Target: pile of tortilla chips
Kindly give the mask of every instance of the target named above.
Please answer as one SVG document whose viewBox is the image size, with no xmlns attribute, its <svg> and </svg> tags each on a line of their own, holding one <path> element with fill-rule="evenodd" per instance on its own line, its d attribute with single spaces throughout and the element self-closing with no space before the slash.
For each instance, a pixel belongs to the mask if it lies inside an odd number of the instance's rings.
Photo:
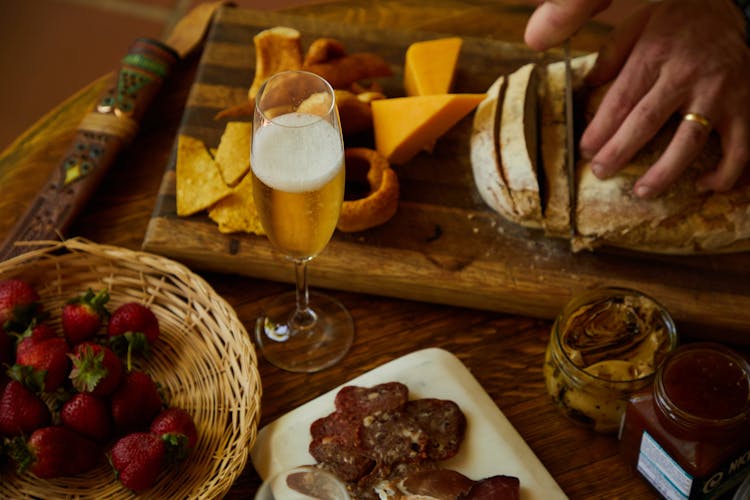
<svg viewBox="0 0 750 500">
<path fill-rule="evenodd" d="M 178 138 L 176 173 L 176 196 L 178 216 L 189 216 L 204 210 L 208 210 L 209 217 L 218 224 L 221 233 L 245 232 L 264 235 L 254 203 L 250 170 L 250 148 L 252 133 L 252 124 L 248 122 L 228 122 L 214 156 L 212 156 L 204 143 L 198 139 L 182 134 Z"/>
</svg>

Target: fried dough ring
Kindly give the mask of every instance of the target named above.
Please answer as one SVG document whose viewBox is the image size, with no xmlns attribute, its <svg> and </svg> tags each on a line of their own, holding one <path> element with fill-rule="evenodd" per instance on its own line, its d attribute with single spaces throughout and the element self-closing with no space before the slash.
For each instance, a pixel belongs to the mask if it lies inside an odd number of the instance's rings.
<svg viewBox="0 0 750 500">
<path fill-rule="evenodd" d="M 344 201 L 342 207 L 337 227 L 341 232 L 353 232 L 362 231 L 385 223 L 395 214 L 398 205 L 399 191 L 399 182 L 396 174 L 384 156 L 369 148 L 347 148 L 345 152 L 346 172 L 348 179 L 352 177 L 355 181 L 366 176 L 370 189 L 368 195 L 363 198 Z"/>
</svg>

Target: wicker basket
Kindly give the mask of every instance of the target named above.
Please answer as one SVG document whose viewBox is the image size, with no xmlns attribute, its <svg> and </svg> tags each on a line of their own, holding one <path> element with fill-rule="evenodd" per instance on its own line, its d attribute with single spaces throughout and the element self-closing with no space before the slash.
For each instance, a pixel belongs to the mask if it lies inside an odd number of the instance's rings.
<svg viewBox="0 0 750 500">
<path fill-rule="evenodd" d="M 260 413 L 261 387 L 255 351 L 245 329 L 230 306 L 202 279 L 180 264 L 155 255 L 74 239 L 63 242 L 35 242 L 29 252 L 0 264 L 0 279 L 18 277 L 27 280 L 37 289 L 47 310 L 53 313 L 51 319 L 53 327 L 59 328 L 59 311 L 66 300 L 85 291 L 89 286 L 95 290 L 107 287 L 111 297 L 107 307 L 111 311 L 124 302 L 139 301 L 152 307 L 160 322 L 161 336 L 148 357 L 135 365 L 151 374 L 161 387 L 168 403 L 185 409 L 192 414 L 200 436 L 196 448 L 187 460 L 164 473 L 153 488 L 141 494 L 140 498 L 216 498 L 224 495 L 245 467 L 249 451 L 255 440 Z M 135 495 L 115 481 L 111 467 L 104 462 L 99 468 L 81 476 L 42 480 L 28 473 L 19 476 L 8 466 L 0 474 L 0 498 L 130 498 Z"/>
</svg>

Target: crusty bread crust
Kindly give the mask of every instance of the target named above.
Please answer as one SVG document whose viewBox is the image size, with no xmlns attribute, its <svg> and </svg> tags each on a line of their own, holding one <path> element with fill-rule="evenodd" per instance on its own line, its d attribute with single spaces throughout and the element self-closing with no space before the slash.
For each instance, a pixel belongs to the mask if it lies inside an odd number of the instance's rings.
<svg viewBox="0 0 750 500">
<path fill-rule="evenodd" d="M 516 220 L 515 211 L 507 184 L 503 176 L 497 139 L 499 120 L 499 111 L 505 91 L 505 76 L 501 76 L 487 89 L 487 96 L 476 108 L 473 120 L 473 127 L 470 139 L 470 157 L 476 186 L 483 201 L 494 210 L 509 220 Z"/>
</svg>

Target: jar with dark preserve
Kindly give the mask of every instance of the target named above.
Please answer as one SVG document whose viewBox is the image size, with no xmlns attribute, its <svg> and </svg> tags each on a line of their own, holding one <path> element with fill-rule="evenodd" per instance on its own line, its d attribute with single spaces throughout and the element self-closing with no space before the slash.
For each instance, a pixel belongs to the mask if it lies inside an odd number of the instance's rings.
<svg viewBox="0 0 750 500">
<path fill-rule="evenodd" d="M 730 491 L 739 484 L 750 471 L 750 364 L 739 353 L 719 344 L 707 342 L 683 345 L 671 353 L 657 372 L 652 389 L 633 395 L 628 403 L 620 433 L 620 447 L 623 458 L 634 467 L 666 498 L 695 499 L 714 499 Z"/>
</svg>

